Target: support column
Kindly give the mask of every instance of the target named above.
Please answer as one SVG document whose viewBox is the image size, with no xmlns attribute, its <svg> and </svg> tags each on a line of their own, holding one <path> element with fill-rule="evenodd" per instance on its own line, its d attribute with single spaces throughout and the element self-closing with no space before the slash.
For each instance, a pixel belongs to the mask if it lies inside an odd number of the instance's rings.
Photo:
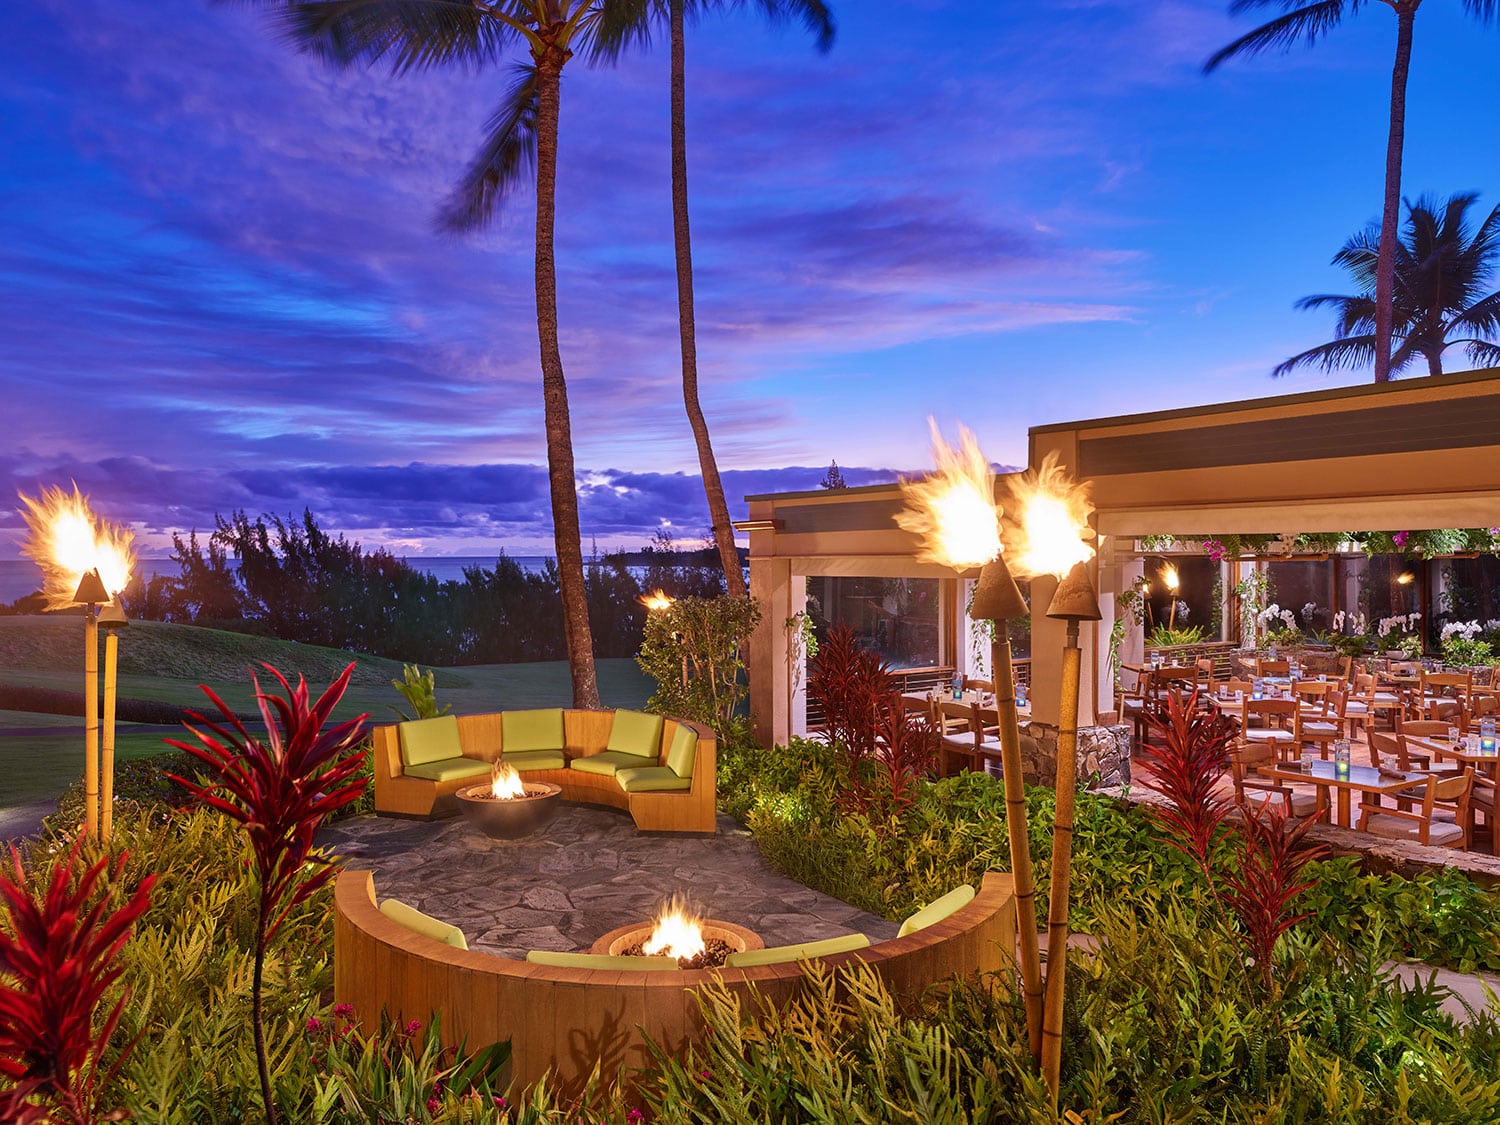
<svg viewBox="0 0 1500 1125">
<path fill-rule="evenodd" d="M 766 746 L 786 742 L 792 732 L 791 705 L 787 671 L 788 635 L 786 620 L 805 604 L 805 594 L 796 607 L 792 605 L 791 560 L 773 557 L 757 558 L 751 554 L 750 593 L 760 607 L 762 619 L 750 639 L 747 659 L 753 732 L 758 743 Z"/>
</svg>

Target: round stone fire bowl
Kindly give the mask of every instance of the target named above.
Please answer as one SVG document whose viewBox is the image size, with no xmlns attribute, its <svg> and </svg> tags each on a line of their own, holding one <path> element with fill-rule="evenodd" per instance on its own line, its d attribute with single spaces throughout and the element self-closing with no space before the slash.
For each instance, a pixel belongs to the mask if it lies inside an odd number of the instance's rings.
<svg viewBox="0 0 1500 1125">
<path fill-rule="evenodd" d="M 593 954 L 616 956 L 622 955 L 625 950 L 644 942 L 650 937 L 654 924 L 650 922 L 627 924 L 610 931 L 594 942 L 590 949 Z M 702 924 L 705 938 L 722 940 L 733 953 L 765 948 L 765 942 L 752 931 L 728 922 L 712 919 L 703 919 Z"/>
<path fill-rule="evenodd" d="M 527 835 L 548 823 L 556 814 L 561 787 L 555 784 L 539 782 L 523 782 L 525 797 L 498 800 L 491 797 L 489 783 L 467 787 L 456 792 L 460 808 L 466 819 L 491 837 L 513 839 Z"/>
</svg>

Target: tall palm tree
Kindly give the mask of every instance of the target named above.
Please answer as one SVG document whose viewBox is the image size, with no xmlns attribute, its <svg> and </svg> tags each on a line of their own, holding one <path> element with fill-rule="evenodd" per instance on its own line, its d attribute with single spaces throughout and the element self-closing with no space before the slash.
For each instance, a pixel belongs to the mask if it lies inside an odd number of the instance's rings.
<svg viewBox="0 0 1500 1125">
<path fill-rule="evenodd" d="M 1392 376 L 1420 357 L 1425 359 L 1430 376 L 1443 374 L 1442 355 L 1447 348 L 1463 345 L 1475 365 L 1500 365 L 1500 291 L 1484 293 L 1500 265 L 1500 205 L 1493 209 L 1476 230 L 1471 231 L 1466 215 L 1478 196 L 1472 193 L 1453 194 L 1444 204 L 1428 196 L 1407 205 L 1408 215 L 1403 234 L 1395 246 Z M 1287 374 L 1299 367 L 1317 365 L 1328 371 L 1364 365 L 1376 355 L 1374 291 L 1378 269 L 1378 228 L 1373 225 L 1349 240 L 1332 260 L 1349 271 L 1362 290 L 1357 296 L 1313 295 L 1296 302 L 1299 309 L 1332 307 L 1338 314 L 1334 340 L 1291 357 L 1272 371 L 1276 377 Z"/>
<path fill-rule="evenodd" d="M 1374 295 L 1375 382 L 1389 381 L 1392 369 L 1392 310 L 1396 233 L 1398 224 L 1405 125 L 1405 104 L 1415 16 L 1423 0 L 1380 0 L 1394 11 L 1397 19 L 1397 40 L 1392 72 L 1384 194 Z M 1237 39 L 1213 55 L 1204 66 L 1209 73 L 1226 60 L 1243 55 L 1255 55 L 1273 48 L 1286 49 L 1300 41 L 1312 44 L 1366 5 L 1367 0 L 1316 0 L 1310 4 L 1299 0 L 1233 0 L 1228 10 L 1235 15 L 1258 9 L 1279 8 L 1284 13 Z M 1466 12 L 1482 22 L 1492 22 L 1500 13 L 1500 0 L 1460 0 Z"/>
<path fill-rule="evenodd" d="M 746 592 L 725 495 L 699 397 L 694 296 L 688 202 L 685 115 L 685 17 L 690 8 L 695 16 L 708 10 L 743 5 L 746 0 L 623 0 L 606 11 L 595 40 L 599 56 L 613 59 L 631 44 L 648 45 L 652 26 L 664 17 L 668 25 L 670 46 L 671 180 L 684 405 L 695 440 L 711 520 L 712 532 L 724 568 L 727 594 L 738 597 Z M 770 21 L 778 22 L 797 15 L 815 36 L 819 50 L 826 51 L 832 44 L 834 29 L 830 12 L 823 0 L 753 0 Z"/>
<path fill-rule="evenodd" d="M 582 558 L 568 396 L 559 344 L 554 247 L 556 169 L 562 70 L 579 46 L 589 50 L 602 13 L 616 0 L 266 0 L 281 8 L 286 27 L 295 43 L 339 66 L 387 62 L 396 73 L 451 65 L 480 66 L 499 62 L 510 49 L 525 47 L 531 61 L 513 66 L 511 83 L 490 120 L 486 140 L 441 213 L 440 225 L 457 232 L 485 226 L 508 190 L 535 172 L 535 290 L 554 539 L 575 708 L 598 708 L 599 701 Z"/>
</svg>

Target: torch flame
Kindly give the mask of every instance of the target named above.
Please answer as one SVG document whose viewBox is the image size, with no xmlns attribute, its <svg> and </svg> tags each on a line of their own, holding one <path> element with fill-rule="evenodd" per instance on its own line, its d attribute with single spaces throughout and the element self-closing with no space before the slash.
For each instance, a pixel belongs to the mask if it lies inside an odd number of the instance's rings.
<svg viewBox="0 0 1500 1125">
<path fill-rule="evenodd" d="M 526 796 L 524 785 L 518 771 L 507 764 L 498 761 L 492 769 L 491 790 L 492 796 L 498 800 L 509 800 L 521 798 Z"/>
<path fill-rule="evenodd" d="M 1174 593 L 1179 589 L 1180 581 L 1177 569 L 1174 565 L 1168 563 L 1163 566 L 1161 573 L 1164 583 L 1170 592 Z"/>
<path fill-rule="evenodd" d="M 999 526 L 1000 509 L 994 504 L 994 475 L 972 432 L 960 425 L 958 450 L 945 442 L 934 419 L 928 418 L 932 435 L 935 472 L 914 481 L 903 480 L 899 483 L 907 505 L 894 517 L 898 526 L 919 537 L 918 559 L 961 570 L 984 565 L 998 556 L 1002 549 Z"/>
<path fill-rule="evenodd" d="M 58 487 L 44 487 L 38 500 L 18 493 L 25 508 L 23 515 L 30 532 L 21 545 L 22 553 L 36 562 L 43 575 L 43 591 L 48 609 L 62 609 L 75 605 L 74 596 L 85 573 L 97 569 L 105 589 L 114 597 L 127 587 L 136 560 L 133 533 L 102 521 L 91 509 L 88 500 L 74 483 L 71 495 Z"/>
<path fill-rule="evenodd" d="M 642 946 L 642 953 L 649 956 L 663 955 L 681 959 L 689 959 L 703 952 L 705 943 L 701 922 L 702 914 L 691 906 L 685 897 L 674 894 L 663 908 L 655 921 L 651 936 Z"/>
<path fill-rule="evenodd" d="M 674 603 L 674 599 L 667 595 L 662 589 L 658 588 L 651 593 L 639 597 L 639 602 L 652 612 L 663 611 L 670 608 Z"/>
<path fill-rule="evenodd" d="M 1039 468 L 1014 479 L 1010 485 L 1014 509 L 1020 512 L 1020 523 L 1010 534 L 1017 558 L 1011 565 L 1012 572 L 1018 575 L 1052 574 L 1061 580 L 1076 564 L 1092 557 L 1095 548 L 1088 542 L 1096 537 L 1087 524 L 1091 509 L 1089 482 L 1077 483 L 1057 462 L 1056 455 L 1049 453 Z"/>
</svg>

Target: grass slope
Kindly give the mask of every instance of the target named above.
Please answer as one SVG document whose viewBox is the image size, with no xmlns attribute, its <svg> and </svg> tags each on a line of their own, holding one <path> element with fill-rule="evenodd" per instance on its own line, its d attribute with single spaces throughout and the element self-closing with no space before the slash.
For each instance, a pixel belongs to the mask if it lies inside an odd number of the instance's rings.
<svg viewBox="0 0 1500 1125">
<path fill-rule="evenodd" d="M 160 701 L 197 709 L 209 706 L 198 685 L 208 684 L 239 712 L 254 711 L 250 672 L 267 660 L 294 681 L 300 673 L 317 693 L 352 660 L 356 665 L 350 688 L 336 713 L 340 719 L 367 712 L 375 723 L 395 721 L 390 706 L 405 703 L 390 685 L 401 673 L 400 661 L 236 633 L 160 622 L 134 622 L 121 634 L 119 644 L 119 692 L 122 697 Z M 82 771 L 82 719 L 0 710 L 0 807 L 58 797 Z M 83 624 L 78 616 L 0 616 L 0 678 L 11 684 L 81 691 L 83 686 Z M 438 698 L 460 714 L 570 704 L 571 685 L 565 661 L 435 669 Z M 599 690 L 606 707 L 641 707 L 653 687 L 632 659 L 598 661 Z M 143 756 L 163 750 L 160 731 L 142 732 L 128 724 L 120 724 L 118 743 L 120 758 Z"/>
</svg>

